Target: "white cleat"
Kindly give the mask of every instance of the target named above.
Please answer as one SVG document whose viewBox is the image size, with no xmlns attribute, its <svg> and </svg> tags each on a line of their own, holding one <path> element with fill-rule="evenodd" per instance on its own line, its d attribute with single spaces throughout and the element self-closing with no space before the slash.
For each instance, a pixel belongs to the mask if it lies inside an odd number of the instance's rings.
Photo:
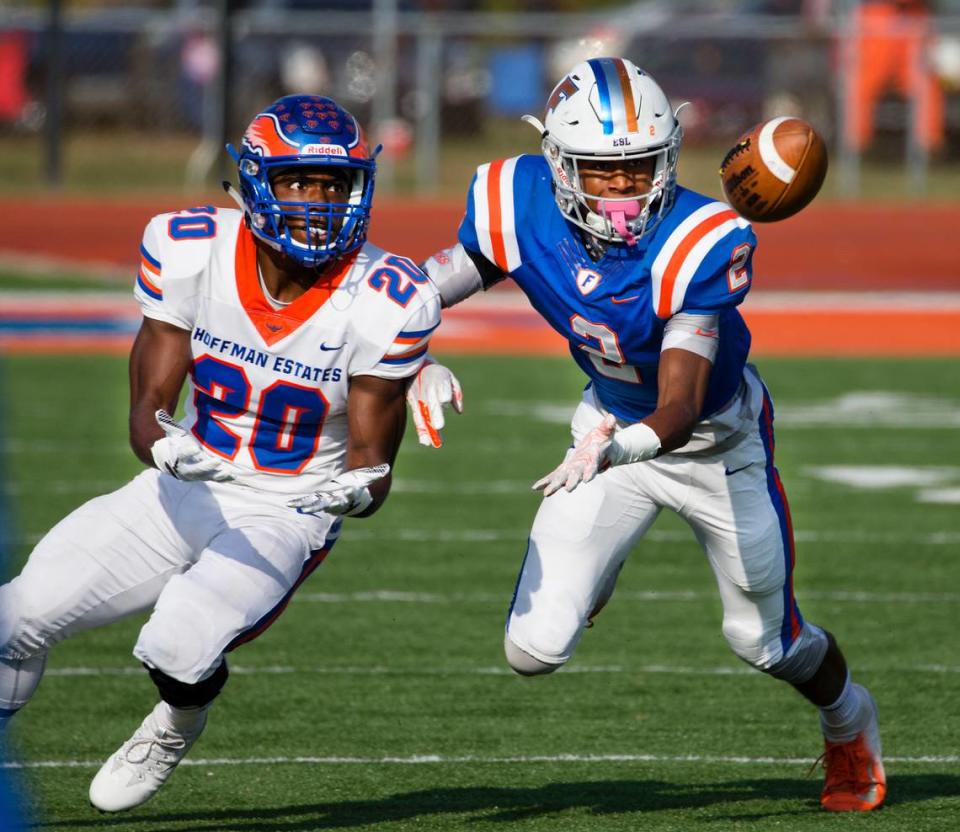
<svg viewBox="0 0 960 832">
<path fill-rule="evenodd" d="M 206 713 L 193 733 L 184 734 L 161 727 L 156 716 L 157 710 L 163 706 L 162 701 L 144 720 L 135 733 L 102 766 L 90 784 L 89 800 L 94 807 L 105 812 L 118 812 L 139 806 L 151 798 L 167 780 L 201 733 L 206 722 Z"/>
</svg>

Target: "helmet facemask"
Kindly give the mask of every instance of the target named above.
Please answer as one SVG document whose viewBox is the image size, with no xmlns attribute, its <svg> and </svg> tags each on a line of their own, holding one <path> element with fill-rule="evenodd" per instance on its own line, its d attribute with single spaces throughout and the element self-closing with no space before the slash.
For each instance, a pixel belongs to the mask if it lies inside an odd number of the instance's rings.
<svg viewBox="0 0 960 832">
<path fill-rule="evenodd" d="M 365 241 L 373 195 L 377 148 L 371 152 L 357 119 L 333 100 L 324 96 L 297 94 L 282 97 L 257 114 L 245 130 L 239 151 L 229 144 L 226 149 L 238 164 L 239 194 L 224 182 L 228 192 L 243 209 L 249 228 L 257 239 L 303 267 L 320 269 L 361 247 Z M 305 169 L 339 170 L 349 174 L 349 194 L 345 202 L 335 201 L 309 202 L 294 198 L 308 195 L 281 190 L 281 200 L 274 186 L 275 179 L 282 171 L 301 167 Z M 322 197 L 328 201 L 333 196 L 324 185 Z"/>
<path fill-rule="evenodd" d="M 676 184 L 677 163 L 683 131 L 678 124 L 666 143 L 657 146 L 608 154 L 581 152 L 563 147 L 548 134 L 543 138 L 542 151 L 550 166 L 554 182 L 558 206 L 571 222 L 602 240 L 633 245 L 656 226 L 672 205 Z M 654 158 L 651 187 L 646 193 L 619 197 L 598 197 L 583 191 L 580 167 L 588 168 L 597 163 L 618 160 L 629 162 Z"/>
<path fill-rule="evenodd" d="M 239 161 L 240 190 L 250 219 L 251 230 L 257 237 L 303 266 L 309 268 L 322 267 L 330 261 L 351 252 L 361 244 L 365 238 L 372 199 L 374 162 L 349 158 L 331 157 L 314 158 L 294 157 L 274 157 L 267 159 L 250 154 L 243 154 Z M 279 200 L 274 191 L 272 176 L 295 167 L 345 169 L 350 173 L 350 192 L 346 203 Z M 294 232 L 298 228 L 307 229 L 306 240 L 298 239 Z"/>
</svg>

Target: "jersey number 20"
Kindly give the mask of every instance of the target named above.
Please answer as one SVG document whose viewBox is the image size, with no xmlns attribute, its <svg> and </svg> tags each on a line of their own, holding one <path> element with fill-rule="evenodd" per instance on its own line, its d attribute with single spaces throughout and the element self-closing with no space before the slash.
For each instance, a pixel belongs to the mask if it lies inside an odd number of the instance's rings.
<svg viewBox="0 0 960 832">
<path fill-rule="evenodd" d="M 257 470 L 281 474 L 296 474 L 303 470 L 316 451 L 329 404 L 319 390 L 279 381 L 262 391 L 249 450 Z M 192 431 L 202 443 L 219 455 L 233 460 L 239 450 L 242 439 L 225 425 L 225 421 L 238 417 L 247 412 L 252 387 L 242 368 L 205 354 L 195 361 L 193 369 L 195 391 L 194 402 L 198 417 Z"/>
</svg>

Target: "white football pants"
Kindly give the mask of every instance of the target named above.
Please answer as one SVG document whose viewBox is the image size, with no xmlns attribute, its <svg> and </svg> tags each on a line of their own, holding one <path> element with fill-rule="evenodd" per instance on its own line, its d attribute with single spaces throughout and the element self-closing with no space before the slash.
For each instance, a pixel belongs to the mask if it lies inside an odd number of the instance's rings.
<svg viewBox="0 0 960 832">
<path fill-rule="evenodd" d="M 711 434 L 709 446 L 691 453 L 672 453 L 647 461 L 613 467 L 569 493 L 563 490 L 543 500 L 534 522 L 507 621 L 507 636 L 516 646 L 540 661 L 554 665 L 565 663 L 571 656 L 589 619 L 609 598 L 625 558 L 652 525 L 662 508 L 672 509 L 690 525 L 715 574 L 723 607 L 723 633 L 735 654 L 759 669 L 768 669 L 784 657 L 804 624 L 793 595 L 794 546 L 788 506 L 773 459 L 773 411 L 769 396 L 755 370 L 747 368 L 739 395 L 705 430 L 699 430 L 687 450 Z M 602 420 L 604 413 L 588 388 L 573 418 L 572 431 L 575 442 Z"/>
<path fill-rule="evenodd" d="M 230 483 L 184 482 L 150 468 L 117 491 L 91 500 L 63 519 L 37 544 L 20 576 L 0 588 L 0 660 L 23 660 L 40 655 L 70 635 L 152 608 L 153 613 L 141 631 L 133 653 L 141 661 L 186 684 L 195 684 L 216 669 L 223 653 L 261 633 L 280 614 L 293 591 L 324 558 L 339 533 L 340 523 L 330 515 L 302 515 L 284 505 L 285 500 Z"/>
</svg>

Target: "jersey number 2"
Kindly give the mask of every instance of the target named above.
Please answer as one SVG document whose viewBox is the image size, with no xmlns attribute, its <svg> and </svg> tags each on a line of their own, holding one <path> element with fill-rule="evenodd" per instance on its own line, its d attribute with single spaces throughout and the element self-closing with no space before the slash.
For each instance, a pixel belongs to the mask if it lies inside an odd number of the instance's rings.
<svg viewBox="0 0 960 832">
<path fill-rule="evenodd" d="M 280 474 L 299 474 L 316 452 L 329 404 L 319 390 L 279 381 L 262 391 L 249 449 L 257 470 Z M 193 371 L 195 388 L 194 401 L 197 417 L 193 432 L 202 443 L 220 456 L 233 459 L 239 450 L 242 439 L 223 422 L 247 413 L 252 387 L 242 368 L 205 354 L 195 361 Z"/>
<path fill-rule="evenodd" d="M 637 368 L 626 363 L 616 333 L 606 325 L 592 322 L 577 314 L 571 318 L 571 327 L 576 334 L 582 337 L 594 340 L 599 343 L 599 349 L 591 344 L 580 344 L 579 348 L 588 353 L 591 361 L 599 373 L 610 378 L 631 383 L 642 384 L 642 378 Z"/>
</svg>

